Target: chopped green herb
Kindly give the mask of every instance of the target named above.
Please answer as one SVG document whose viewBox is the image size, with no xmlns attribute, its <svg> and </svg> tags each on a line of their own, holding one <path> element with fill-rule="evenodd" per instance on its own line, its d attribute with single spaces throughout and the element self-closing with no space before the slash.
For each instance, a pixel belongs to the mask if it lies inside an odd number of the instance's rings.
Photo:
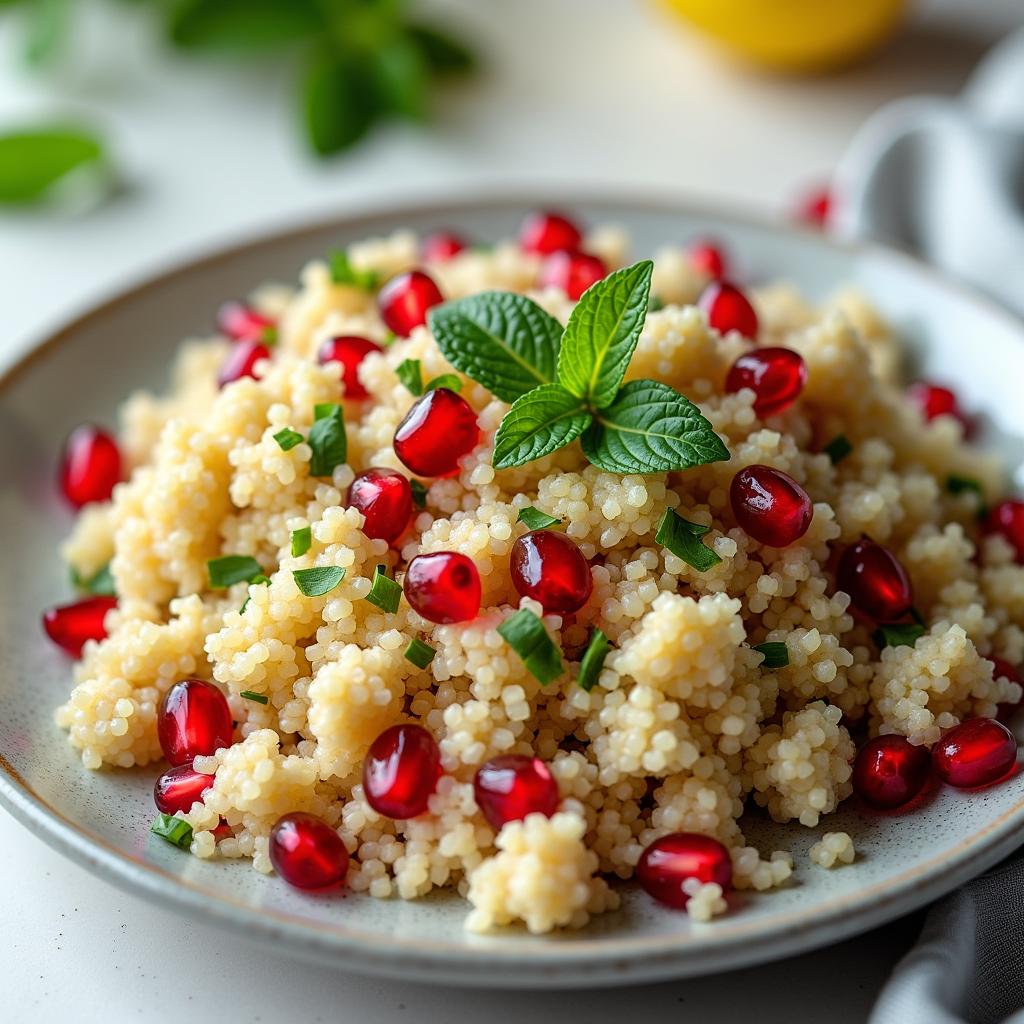
<svg viewBox="0 0 1024 1024">
<path fill-rule="evenodd" d="M 648 302 L 648 312 L 656 312 L 665 308 L 665 303 L 658 295 L 651 295 Z"/>
<path fill-rule="evenodd" d="M 664 514 L 659 524 L 655 540 L 697 571 L 706 572 L 722 561 L 715 551 L 705 545 L 701 539 L 709 530 L 709 527 L 690 522 L 669 508 Z"/>
<path fill-rule="evenodd" d="M 252 582 L 257 577 L 262 575 L 262 569 L 259 563 L 250 556 L 236 555 L 226 555 L 207 562 L 210 589 L 223 589 L 240 582 Z"/>
<path fill-rule="evenodd" d="M 421 364 L 419 360 L 411 359 L 406 359 L 396 367 L 396 375 L 400 381 L 413 396 L 421 396 L 424 392 L 422 377 Z"/>
<path fill-rule="evenodd" d="M 308 443 L 312 451 L 309 467 L 310 474 L 317 477 L 331 476 L 336 467 L 345 463 L 347 456 L 347 439 L 341 406 L 335 403 L 322 403 L 314 406 L 315 421 L 309 432 Z"/>
<path fill-rule="evenodd" d="M 409 481 L 413 499 L 416 507 L 422 509 L 426 507 L 426 503 L 428 488 L 418 479 L 413 478 Z"/>
<path fill-rule="evenodd" d="M 332 281 L 336 284 L 352 285 L 365 291 L 374 291 L 380 282 L 380 274 L 373 270 L 358 270 L 352 266 L 348 253 L 344 250 L 335 250 L 329 254 L 328 259 Z"/>
<path fill-rule="evenodd" d="M 852 445 L 845 435 L 839 434 L 831 441 L 823 447 L 823 451 L 828 454 L 833 465 L 836 465 L 852 453 L 853 449 Z"/>
<path fill-rule="evenodd" d="M 508 618 L 497 628 L 498 632 L 519 656 L 532 675 L 545 685 L 558 678 L 564 670 L 559 650 L 550 637 L 541 619 L 528 609 L 521 609 Z"/>
<path fill-rule="evenodd" d="M 71 574 L 72 584 L 78 589 L 95 596 L 116 596 L 116 591 L 110 569 L 110 565 L 108 562 L 91 577 L 83 579 L 72 567 Z"/>
<path fill-rule="evenodd" d="M 455 392 L 461 392 L 462 386 L 462 381 L 456 374 L 444 374 L 432 379 L 424 388 L 424 392 L 428 392 L 437 388 L 445 388 Z"/>
<path fill-rule="evenodd" d="M 389 330 L 381 343 L 384 348 L 392 344 L 397 340 L 398 336 L 394 331 Z"/>
<path fill-rule="evenodd" d="M 304 554 L 310 549 L 312 543 L 311 526 L 305 526 L 291 532 L 291 547 L 290 549 L 292 557 L 299 557 Z"/>
<path fill-rule="evenodd" d="M 300 444 L 304 439 L 301 433 L 286 427 L 274 434 L 273 437 L 283 451 L 288 451 Z"/>
<path fill-rule="evenodd" d="M 279 339 L 279 334 L 277 326 L 273 324 L 268 324 L 262 331 L 260 337 L 261 342 L 270 348 L 276 345 Z"/>
<path fill-rule="evenodd" d="M 518 521 L 522 522 L 531 530 L 545 529 L 562 524 L 562 520 L 547 514 L 533 506 L 529 506 L 520 510 L 518 514 Z"/>
<path fill-rule="evenodd" d="M 949 474 L 946 483 L 946 488 L 948 492 L 954 495 L 958 495 L 967 492 L 974 492 L 978 497 L 979 503 L 984 509 L 984 491 L 980 482 L 976 479 L 953 474 Z"/>
<path fill-rule="evenodd" d="M 344 578 L 346 574 L 346 568 L 334 566 L 318 566 L 304 569 L 293 570 L 293 577 L 298 588 L 303 595 L 309 597 L 316 597 L 323 596 L 332 591 Z"/>
<path fill-rule="evenodd" d="M 770 669 L 782 668 L 789 665 L 789 659 L 788 648 L 785 642 L 766 642 L 753 647 L 753 649 L 763 654 L 765 658 L 760 667 Z"/>
<path fill-rule="evenodd" d="M 249 700 L 264 705 L 268 704 L 269 699 L 266 695 L 257 693 L 249 690 L 245 690 L 240 692 L 239 696 L 244 699 Z"/>
<path fill-rule="evenodd" d="M 178 817 L 161 813 L 154 820 L 151 826 L 151 832 L 177 847 L 187 850 L 190 846 L 193 834 L 193 829 L 187 822 Z"/>
<path fill-rule="evenodd" d="M 394 614 L 398 609 L 403 588 L 394 580 L 388 576 L 386 566 L 378 564 L 375 569 L 370 592 L 366 595 L 366 600 L 388 613 Z"/>
<path fill-rule="evenodd" d="M 581 661 L 577 681 L 579 686 L 586 691 L 590 691 L 596 683 L 608 653 L 611 647 L 610 642 L 602 630 L 595 628 L 592 633 L 588 646 Z"/>
<path fill-rule="evenodd" d="M 271 582 L 268 577 L 262 574 L 256 576 L 249 581 L 250 585 L 267 585 Z M 239 614 L 243 614 L 250 603 L 251 597 L 247 594 L 245 599 L 239 610 Z"/>
<path fill-rule="evenodd" d="M 878 648 L 905 646 L 914 647 L 918 638 L 926 632 L 925 626 L 920 622 L 913 623 L 883 624 L 878 627 L 873 634 L 873 638 Z"/>
<path fill-rule="evenodd" d="M 427 668 L 436 655 L 436 650 L 418 639 L 414 638 L 409 642 L 403 656 L 418 668 L 423 669 Z"/>
</svg>

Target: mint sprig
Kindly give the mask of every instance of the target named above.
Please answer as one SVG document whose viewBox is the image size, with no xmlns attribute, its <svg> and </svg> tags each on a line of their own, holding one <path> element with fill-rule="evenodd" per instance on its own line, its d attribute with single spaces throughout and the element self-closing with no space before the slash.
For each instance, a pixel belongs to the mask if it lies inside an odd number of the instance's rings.
<svg viewBox="0 0 1024 1024">
<path fill-rule="evenodd" d="M 565 446 L 582 435 L 593 420 L 583 400 L 571 394 L 558 384 L 545 384 L 525 394 L 514 403 L 496 432 L 492 462 L 495 468 L 507 468 L 521 465 L 542 457 Z"/>
</svg>

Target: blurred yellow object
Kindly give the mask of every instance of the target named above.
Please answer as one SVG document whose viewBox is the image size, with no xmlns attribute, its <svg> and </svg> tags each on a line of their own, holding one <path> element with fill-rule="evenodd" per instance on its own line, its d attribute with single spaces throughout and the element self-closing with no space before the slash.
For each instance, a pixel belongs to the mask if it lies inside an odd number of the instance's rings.
<svg viewBox="0 0 1024 1024">
<path fill-rule="evenodd" d="M 852 62 L 874 48 L 891 34 L 903 18 L 909 0 L 661 0 L 695 26 L 733 51 L 759 64 L 786 71 L 823 71 Z"/>
</svg>

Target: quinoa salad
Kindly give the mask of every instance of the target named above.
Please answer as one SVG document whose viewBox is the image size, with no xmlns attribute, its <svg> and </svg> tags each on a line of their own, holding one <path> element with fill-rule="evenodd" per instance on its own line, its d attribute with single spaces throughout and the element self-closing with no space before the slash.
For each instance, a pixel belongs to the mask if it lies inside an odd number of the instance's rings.
<svg viewBox="0 0 1024 1024">
<path fill-rule="evenodd" d="M 772 890 L 803 870 L 857 869 L 853 839 L 828 819 L 849 798 L 867 814 L 890 813 L 889 828 L 943 785 L 974 790 L 1012 775 L 1018 746 L 1002 720 L 1020 702 L 1024 639 L 1024 503 L 1005 494 L 1001 466 L 970 444 L 973 422 L 947 387 L 904 379 L 900 343 L 865 297 L 846 287 L 816 305 L 788 285 L 735 280 L 729 253 L 712 241 L 680 240 L 641 260 L 622 232 L 544 210 L 527 216 L 514 242 L 397 232 L 312 259 L 295 287 L 273 284 L 221 307 L 210 335 L 183 342 L 166 393 L 129 395 L 114 432 L 86 424 L 70 434 L 60 463 L 60 489 L 79 514 L 62 550 L 79 597 L 43 613 L 45 632 L 76 660 L 73 689 L 55 717 L 88 770 L 153 772 L 155 836 L 199 858 L 241 859 L 295 887 L 411 900 L 450 887 L 467 899 L 466 927 L 478 932 L 518 923 L 536 933 L 576 927 L 619 905 L 621 883 L 635 879 L 652 898 L 700 922 L 728 912 L 731 890 Z M 746 841 L 743 815 L 766 816 L 816 836 L 806 863 Z"/>
</svg>

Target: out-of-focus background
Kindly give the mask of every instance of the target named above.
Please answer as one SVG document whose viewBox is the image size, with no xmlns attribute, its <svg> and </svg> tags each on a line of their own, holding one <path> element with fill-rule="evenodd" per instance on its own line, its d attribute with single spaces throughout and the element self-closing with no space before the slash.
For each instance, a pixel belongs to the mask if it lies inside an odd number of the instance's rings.
<svg viewBox="0 0 1024 1024">
<path fill-rule="evenodd" d="M 794 219 L 829 179 L 855 131 L 873 111 L 897 97 L 919 93 L 956 94 L 986 50 L 1024 22 L 1023 0 L 548 0 L 437 0 L 424 4 L 371 0 L 0 0 L 0 366 L 70 315 L 132 280 L 212 246 L 263 230 L 428 194 L 443 196 L 514 185 L 516 191 L 610 186 L 639 195 L 672 195 Z M 583 1016 L 598 1024 L 635 1010 L 730 1021 L 755 1012 L 761 1021 L 862 1021 L 890 966 L 915 937 L 916 918 L 821 953 L 727 976 L 609 993 L 460 995 L 300 966 L 178 919 L 111 888 L 53 853 L 4 815 L 0 827 L 6 867 L 0 887 L 0 1005 L 47 1022 L 104 1013 L 110 1020 L 179 1020 L 201 1013 L 228 1020 L 470 1021 Z M 74 164 L 73 179 L 42 187 Z"/>
</svg>

